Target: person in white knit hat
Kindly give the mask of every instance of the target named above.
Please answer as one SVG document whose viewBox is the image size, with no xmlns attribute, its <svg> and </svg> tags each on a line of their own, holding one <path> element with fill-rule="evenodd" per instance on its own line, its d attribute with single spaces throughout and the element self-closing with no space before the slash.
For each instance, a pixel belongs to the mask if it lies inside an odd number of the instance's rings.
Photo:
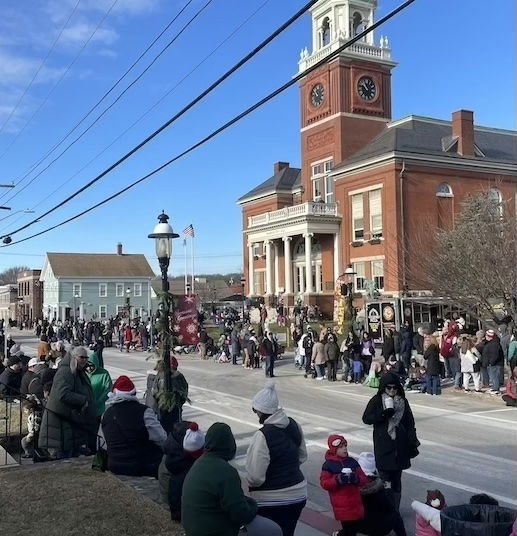
<svg viewBox="0 0 517 536">
<path fill-rule="evenodd" d="M 302 429 L 297 422 L 287 416 L 280 406 L 274 380 L 269 380 L 264 389 L 258 392 L 252 400 L 252 409 L 262 426 L 253 437 L 246 456 L 246 478 L 251 496 L 258 504 L 258 514 L 275 522 L 282 528 L 283 536 L 293 536 L 298 519 L 306 503 L 307 497 L 307 483 L 299 466 L 307 460 L 307 452 Z"/>
</svg>

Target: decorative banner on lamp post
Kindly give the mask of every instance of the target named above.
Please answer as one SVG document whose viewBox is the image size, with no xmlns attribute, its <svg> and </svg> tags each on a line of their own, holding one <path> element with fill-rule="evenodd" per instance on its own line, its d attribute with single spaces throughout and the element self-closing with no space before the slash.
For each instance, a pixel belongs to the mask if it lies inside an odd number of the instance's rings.
<svg viewBox="0 0 517 536">
<path fill-rule="evenodd" d="M 176 305 L 174 317 L 174 334 L 181 345 L 195 345 L 199 343 L 198 328 L 198 313 L 196 305 L 196 296 L 194 295 L 176 296 Z"/>
</svg>

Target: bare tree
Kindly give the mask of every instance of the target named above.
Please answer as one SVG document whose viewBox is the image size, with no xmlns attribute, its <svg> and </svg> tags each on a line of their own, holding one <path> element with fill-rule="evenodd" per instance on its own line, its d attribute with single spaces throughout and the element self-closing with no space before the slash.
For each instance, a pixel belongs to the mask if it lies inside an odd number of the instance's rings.
<svg viewBox="0 0 517 536">
<path fill-rule="evenodd" d="M 484 324 L 491 324 L 503 314 L 517 318 L 516 219 L 509 202 L 500 201 L 488 190 L 466 198 L 451 229 L 440 229 L 422 225 L 420 234 L 416 232 L 417 238 L 412 241 L 411 249 L 406 248 L 406 255 L 412 258 L 406 263 L 410 267 L 408 276 L 413 283 L 418 281 L 420 288 L 431 290 L 435 296 L 446 298 Z"/>
<path fill-rule="evenodd" d="M 25 271 L 31 270 L 31 268 L 21 265 L 23 266 L 14 266 L 5 270 L 0 273 L 0 280 L 1 284 L 17 284 L 17 279 L 18 273 Z"/>
</svg>

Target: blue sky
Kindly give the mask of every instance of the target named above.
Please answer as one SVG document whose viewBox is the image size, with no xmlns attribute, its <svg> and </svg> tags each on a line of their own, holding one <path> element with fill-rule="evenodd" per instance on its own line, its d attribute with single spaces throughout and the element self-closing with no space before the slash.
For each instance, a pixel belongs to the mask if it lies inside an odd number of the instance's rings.
<svg viewBox="0 0 517 536">
<path fill-rule="evenodd" d="M 299 165 L 299 95 L 295 86 L 268 105 L 157 176 L 109 204 L 68 225 L 33 240 L 0 250 L 0 270 L 18 263 L 40 268 L 45 251 L 115 252 L 116 242 L 123 242 L 125 251 L 146 253 L 157 272 L 153 244 L 146 238 L 162 208 L 169 214 L 174 229 L 180 231 L 191 222 L 195 228 L 198 272 L 229 272 L 242 268 L 242 215 L 234 200 L 271 175 L 274 161 L 283 160 Z M 420 0 L 376 32 L 388 36 L 397 65 L 393 75 L 393 118 L 414 114 L 447 119 L 459 108 L 474 109 L 477 124 L 515 129 L 515 5 L 507 0 L 494 0 L 490 5 L 498 23 L 489 22 L 485 3 L 480 0 Z M 35 208 L 36 214 L 18 214 L 0 222 L 1 235 L 41 213 L 96 175 L 183 106 L 303 5 L 303 0 L 268 0 L 250 22 L 147 116 L 83 171 L 76 173 L 197 64 L 265 0 L 214 0 L 201 16 L 121 100 L 80 142 L 9 203 L 13 211 Z M 70 63 L 114 0 L 81 0 L 47 61 L 0 135 L 0 157 L 0 182 L 6 183 L 21 177 L 91 107 L 184 4 L 186 0 L 119 0 L 100 28 L 27 128 L 21 130 Z M 300 48 L 310 45 L 310 19 L 307 14 L 246 66 L 147 147 L 84 194 L 17 237 L 21 238 L 59 221 L 104 198 L 193 143 L 296 74 Z M 2 3 L 0 22 L 0 126 L 5 122 L 78 0 L 7 0 Z M 206 0 L 195 0 L 153 49 L 157 51 Z M 182 247 L 178 239 L 171 271 L 175 276 L 183 272 Z M 399 4 L 393 0 L 381 0 L 377 15 L 381 16 Z M 150 60 L 144 61 L 127 80 L 131 81 Z M 9 191 L 0 201 L 4 204 L 13 193 Z M 0 211 L 0 219 L 9 213 Z"/>
</svg>

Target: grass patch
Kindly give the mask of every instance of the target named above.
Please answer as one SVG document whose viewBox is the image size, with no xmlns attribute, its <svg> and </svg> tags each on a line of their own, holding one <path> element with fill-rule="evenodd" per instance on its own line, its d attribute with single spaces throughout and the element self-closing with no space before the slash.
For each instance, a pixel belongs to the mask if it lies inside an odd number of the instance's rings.
<svg viewBox="0 0 517 536">
<path fill-rule="evenodd" d="M 138 493 L 109 473 L 100 473 L 91 469 L 91 458 L 73 461 L 31 466 L 3 470 L 1 479 L 0 496 L 2 507 L 1 521 L 2 533 L 20 536 L 33 536 L 37 534 L 48 536 L 180 536 L 184 534 L 181 527 L 172 523 L 168 511 Z"/>
<path fill-rule="evenodd" d="M 27 434 L 27 416 L 19 404 L 11 403 L 4 400 L 0 400 L 0 439 L 3 439 L 6 435 L 12 435 Z M 20 430 L 20 411 L 21 413 L 21 433 Z"/>
</svg>

